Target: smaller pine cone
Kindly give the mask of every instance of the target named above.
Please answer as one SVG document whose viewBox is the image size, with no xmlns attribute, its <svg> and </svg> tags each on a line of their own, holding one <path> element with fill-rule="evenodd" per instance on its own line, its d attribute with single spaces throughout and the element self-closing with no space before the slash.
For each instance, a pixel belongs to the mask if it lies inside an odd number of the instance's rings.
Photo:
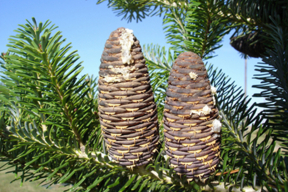
<svg viewBox="0 0 288 192">
<path fill-rule="evenodd" d="M 179 175 L 185 175 L 189 180 L 196 179 L 196 178 L 202 180 L 213 174 L 219 162 L 220 148 L 220 134 L 221 124 L 219 120 L 217 120 L 218 115 L 218 111 L 215 105 L 215 101 L 214 94 L 216 94 L 216 89 L 210 86 L 210 84 L 204 64 L 201 59 L 197 54 L 190 52 L 187 52 L 180 54 L 174 63 L 168 81 L 167 96 L 165 101 L 164 114 L 164 129 L 166 154 L 170 157 L 170 166 L 174 168 Z"/>
<path fill-rule="evenodd" d="M 230 38 L 230 43 L 232 47 L 236 49 L 236 50 L 249 56 L 252 57 L 258 58 L 259 57 L 265 53 L 265 45 L 267 42 L 262 38 L 261 37 L 259 33 L 255 32 L 254 33 L 250 33 L 243 36 L 237 37 L 239 36 Z"/>
<path fill-rule="evenodd" d="M 151 160 L 156 150 L 159 138 L 158 129 L 157 109 L 155 104 L 152 90 L 150 84 L 150 80 L 148 72 L 139 42 L 133 34 L 131 30 L 123 28 L 119 28 L 113 31 L 106 42 L 102 56 L 99 74 L 99 84 L 98 88 L 99 92 L 99 113 L 102 132 L 109 155 L 112 159 L 122 165 L 130 168 L 146 164 Z"/>
</svg>

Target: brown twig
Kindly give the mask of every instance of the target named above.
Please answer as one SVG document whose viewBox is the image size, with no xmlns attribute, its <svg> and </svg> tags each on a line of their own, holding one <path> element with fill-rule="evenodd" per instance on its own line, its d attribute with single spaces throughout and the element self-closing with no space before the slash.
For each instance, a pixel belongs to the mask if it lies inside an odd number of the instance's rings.
<svg viewBox="0 0 288 192">
<path fill-rule="evenodd" d="M 227 173 L 233 174 L 239 172 L 239 169 L 236 169 L 229 172 L 228 170 L 228 172 L 224 172 L 223 174 L 220 172 L 216 174 L 216 176 L 220 176 L 221 174 L 224 175 L 229 174 Z"/>
</svg>

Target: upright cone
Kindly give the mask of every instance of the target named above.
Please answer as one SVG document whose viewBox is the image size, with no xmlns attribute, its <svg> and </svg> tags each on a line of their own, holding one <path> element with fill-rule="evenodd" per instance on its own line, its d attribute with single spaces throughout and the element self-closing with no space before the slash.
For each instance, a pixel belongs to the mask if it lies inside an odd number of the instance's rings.
<svg viewBox="0 0 288 192">
<path fill-rule="evenodd" d="M 99 113 L 102 132 L 110 157 L 121 165 L 129 167 L 139 166 L 148 163 L 152 158 L 157 146 L 159 138 L 158 129 L 157 110 L 154 101 L 153 93 L 150 84 L 149 76 L 139 41 L 135 38 L 131 30 L 123 28 L 119 28 L 113 31 L 106 42 L 101 61 L 99 76 Z"/>
<path fill-rule="evenodd" d="M 204 64 L 201 59 L 197 54 L 190 52 L 186 52 L 179 55 L 173 65 L 168 82 L 167 94 L 164 111 L 164 129 L 166 153 L 170 156 L 170 166 L 174 168 L 179 175 L 186 175 L 189 181 L 196 178 L 201 180 L 206 178 L 210 175 L 214 173 L 216 167 L 219 161 L 220 149 L 220 134 L 221 124 L 219 120 L 217 120 L 218 115 L 218 111 L 215 105 L 215 99 L 213 95 L 216 94 L 216 89 L 210 86 L 210 84 Z"/>
</svg>

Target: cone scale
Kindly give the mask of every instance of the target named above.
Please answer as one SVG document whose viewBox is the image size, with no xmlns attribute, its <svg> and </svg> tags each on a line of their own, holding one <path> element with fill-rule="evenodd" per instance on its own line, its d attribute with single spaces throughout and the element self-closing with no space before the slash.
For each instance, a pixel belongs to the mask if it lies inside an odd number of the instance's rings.
<svg viewBox="0 0 288 192">
<path fill-rule="evenodd" d="M 219 162 L 220 148 L 220 135 L 221 123 L 217 119 L 218 115 L 218 111 L 215 105 L 215 100 L 214 95 L 216 92 L 215 88 L 211 87 L 204 64 L 200 57 L 196 54 L 191 52 L 186 52 L 179 55 L 173 65 L 168 82 L 167 94 L 165 102 L 164 113 L 164 129 L 166 154 L 170 157 L 170 166 L 180 175 L 186 175 L 188 180 L 197 179 L 205 179 L 214 173 L 215 169 Z"/>
<path fill-rule="evenodd" d="M 101 59 L 101 63 L 99 73 L 99 84 L 98 88 L 99 94 L 99 107 L 98 107 L 102 132 L 109 155 L 113 160 L 124 166 L 131 167 L 147 164 L 151 160 L 156 150 L 159 138 L 158 129 L 157 109 L 155 104 L 152 90 L 150 84 L 150 80 L 148 72 L 139 42 L 133 34 L 131 30 L 123 28 L 119 28 L 113 31 L 106 42 L 104 50 Z"/>
</svg>

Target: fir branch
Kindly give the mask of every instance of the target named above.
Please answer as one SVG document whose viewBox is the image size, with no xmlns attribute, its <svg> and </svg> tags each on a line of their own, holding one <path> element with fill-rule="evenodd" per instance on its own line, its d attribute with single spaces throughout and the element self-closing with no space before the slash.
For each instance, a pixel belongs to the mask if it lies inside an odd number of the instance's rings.
<svg viewBox="0 0 288 192">
<path fill-rule="evenodd" d="M 79 143 L 80 147 L 81 148 L 85 147 L 83 143 L 82 139 L 74 123 L 73 122 L 73 116 L 72 116 L 66 103 L 65 102 L 64 97 L 65 96 L 63 92 L 63 91 L 60 90 L 61 85 L 60 84 L 57 80 L 58 79 L 54 80 L 55 75 L 56 77 L 55 71 L 52 71 L 52 66 L 50 62 L 48 60 L 48 58 L 46 58 L 47 62 L 48 70 L 51 77 L 51 82 L 54 83 L 55 89 L 56 87 L 56 92 L 57 92 L 60 99 L 60 103 L 65 103 L 64 105 L 63 107 L 64 111 L 64 113 L 69 122 L 69 125 L 71 128 L 76 137 L 76 139 Z"/>
</svg>

